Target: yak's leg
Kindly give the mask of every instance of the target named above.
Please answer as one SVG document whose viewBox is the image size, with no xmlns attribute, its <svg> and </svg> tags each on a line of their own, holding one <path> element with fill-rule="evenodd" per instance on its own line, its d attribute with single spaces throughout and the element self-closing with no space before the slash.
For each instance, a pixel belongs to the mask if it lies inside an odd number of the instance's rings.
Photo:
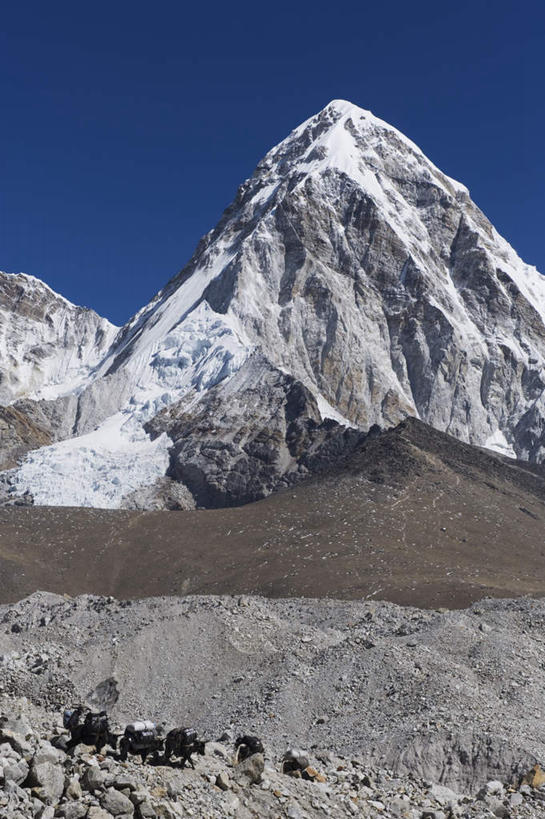
<svg viewBox="0 0 545 819">
<path fill-rule="evenodd" d="M 123 737 L 120 742 L 120 752 L 119 756 L 121 761 L 126 761 L 128 756 L 128 752 L 129 748 L 127 740 Z"/>
</svg>

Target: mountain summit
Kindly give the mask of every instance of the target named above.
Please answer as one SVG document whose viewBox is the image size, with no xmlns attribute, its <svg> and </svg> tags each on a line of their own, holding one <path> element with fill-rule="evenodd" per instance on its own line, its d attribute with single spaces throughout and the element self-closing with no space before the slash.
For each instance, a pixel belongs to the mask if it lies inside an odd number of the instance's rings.
<svg viewBox="0 0 545 819">
<path fill-rule="evenodd" d="M 32 421 L 51 425 L 62 401 L 64 427 L 74 437 L 30 453 L 11 481 L 14 493 L 30 492 L 38 503 L 108 506 L 142 502 L 150 482 L 168 494 L 181 484 L 199 505 L 224 505 L 256 498 L 302 478 L 332 455 L 354 446 L 372 426 L 388 427 L 411 415 L 464 441 L 528 460 L 542 461 L 544 453 L 545 280 L 521 260 L 471 200 L 467 189 L 438 170 L 410 140 L 369 112 L 337 99 L 297 128 L 264 157 L 213 230 L 202 239 L 187 266 L 118 333 L 93 369 L 71 386 L 61 382 L 45 402 L 24 402 L 23 410 Z"/>
</svg>

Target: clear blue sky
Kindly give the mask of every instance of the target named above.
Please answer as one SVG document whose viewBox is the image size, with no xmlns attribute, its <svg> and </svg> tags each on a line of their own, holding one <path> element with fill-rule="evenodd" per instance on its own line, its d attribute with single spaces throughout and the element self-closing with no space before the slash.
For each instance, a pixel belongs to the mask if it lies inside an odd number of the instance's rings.
<svg viewBox="0 0 545 819">
<path fill-rule="evenodd" d="M 91 3 L 22 0 L 3 4 L 0 28 L 0 269 L 37 275 L 75 302 L 87 305 L 121 324 L 186 263 L 201 235 L 210 229 L 263 154 L 300 122 L 335 98 L 346 98 L 394 124 L 416 142 L 438 166 L 467 185 L 477 203 L 524 258 L 545 273 L 545 157 L 545 3 L 541 0 L 493 0 L 353 2 L 211 2 L 96 0 Z"/>
</svg>

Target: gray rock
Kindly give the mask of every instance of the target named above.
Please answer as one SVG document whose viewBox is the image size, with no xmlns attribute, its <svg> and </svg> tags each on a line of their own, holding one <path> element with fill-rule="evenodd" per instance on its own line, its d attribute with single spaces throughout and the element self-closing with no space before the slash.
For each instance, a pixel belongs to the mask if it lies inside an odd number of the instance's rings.
<svg viewBox="0 0 545 819">
<path fill-rule="evenodd" d="M 108 791 L 101 796 L 100 801 L 102 808 L 114 816 L 127 815 L 132 815 L 134 812 L 134 806 L 130 799 L 120 792 L 111 787 Z"/>
<path fill-rule="evenodd" d="M 82 819 L 87 815 L 88 805 L 80 801 L 71 801 L 64 804 L 57 809 L 57 814 L 65 819 Z"/>
<path fill-rule="evenodd" d="M 32 786 L 40 788 L 45 797 L 45 801 L 50 804 L 55 804 L 63 794 L 64 790 L 64 771 L 61 765 L 50 762 L 41 762 L 37 763 L 33 762 L 30 769 L 29 776 L 29 782 Z"/>
<path fill-rule="evenodd" d="M 87 815 L 87 819 L 111 819 L 112 815 L 109 811 L 97 806 L 91 806 L 88 811 Z"/>
<path fill-rule="evenodd" d="M 449 788 L 441 785 L 433 784 L 429 791 L 429 796 L 443 806 L 454 806 L 461 800 L 461 796 Z"/>
<path fill-rule="evenodd" d="M 229 789 L 231 785 L 228 775 L 226 771 L 222 771 L 216 776 L 215 783 L 220 789 L 225 791 Z"/>
<path fill-rule="evenodd" d="M 7 728 L 0 729 L 0 742 L 9 744 L 12 748 L 15 751 L 20 755 L 28 758 L 32 755 L 33 751 L 32 745 L 27 740 L 24 735 Z M 28 731 L 28 735 L 32 732 Z"/>
<path fill-rule="evenodd" d="M 96 791 L 102 789 L 107 778 L 107 774 L 96 765 L 88 765 L 85 769 L 81 777 L 81 786 L 84 790 L 91 791 Z"/>
<path fill-rule="evenodd" d="M 146 799 L 139 803 L 136 809 L 136 813 L 137 819 L 154 819 L 157 815 L 157 813 L 151 802 L 147 799 Z"/>
<path fill-rule="evenodd" d="M 29 766 L 23 758 L 18 760 L 7 760 L 3 765 L 3 778 L 5 783 L 11 782 L 17 785 L 19 785 L 26 780 L 29 770 Z"/>
<path fill-rule="evenodd" d="M 65 780 L 65 798 L 75 800 L 82 798 L 82 788 L 79 779 L 75 777 Z"/>
<path fill-rule="evenodd" d="M 262 753 L 256 753 L 241 762 L 233 769 L 233 777 L 237 783 L 243 786 L 259 783 L 261 780 L 265 765 Z"/>
<path fill-rule="evenodd" d="M 33 758 L 33 765 L 38 765 L 45 762 L 49 762 L 55 765 L 59 765 L 63 763 L 66 758 L 66 754 L 62 751 L 54 747 L 49 743 L 41 743 L 37 750 L 35 752 Z"/>
</svg>

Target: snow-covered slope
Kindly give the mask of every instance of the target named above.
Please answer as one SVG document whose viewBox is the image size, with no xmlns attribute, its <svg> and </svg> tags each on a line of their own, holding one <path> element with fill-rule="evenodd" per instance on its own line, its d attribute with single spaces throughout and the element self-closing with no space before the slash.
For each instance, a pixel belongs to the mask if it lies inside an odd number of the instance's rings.
<svg viewBox="0 0 545 819">
<path fill-rule="evenodd" d="M 75 306 L 35 277 L 23 274 L 9 274 L 0 272 L 0 404 L 8 404 L 20 398 L 54 398 L 64 393 L 70 393 L 85 384 L 92 370 L 104 356 L 119 329 L 89 309 Z"/>
<path fill-rule="evenodd" d="M 473 203 L 466 188 L 440 172 L 410 140 L 372 114 L 345 101 L 335 101 L 301 125 L 267 155 L 244 184 L 214 230 L 202 239 L 190 263 L 122 329 L 79 391 L 74 414 L 74 432 L 87 436 L 62 445 L 63 458 L 79 463 L 81 446 L 89 447 L 89 433 L 118 412 L 129 438 L 158 412 L 187 396 L 179 405 L 196 446 L 183 445 L 184 458 L 194 452 L 196 473 L 207 474 L 205 459 L 215 460 L 218 447 L 231 446 L 222 421 L 221 394 L 229 401 L 229 381 L 257 351 L 276 373 L 289 375 L 313 394 L 323 414 L 364 430 L 375 424 L 386 427 L 411 414 L 468 442 L 535 460 L 543 459 L 545 412 L 545 282 L 535 269 L 524 264 Z M 56 477 L 55 489 L 47 490 L 46 473 L 57 460 L 55 449 L 32 454 L 33 469 L 23 468 L 19 475 L 20 488 L 33 491 L 40 475 L 40 499 L 57 503 L 76 499 L 68 485 Z M 200 418 L 199 406 L 213 386 L 218 425 L 208 417 L 206 447 L 198 439 L 200 426 L 189 424 L 188 413 Z M 247 405 L 236 413 L 246 431 L 263 415 Z M 95 472 L 87 463 L 85 497 L 92 503 Z M 119 457 L 124 458 L 128 438 L 120 432 Z M 169 417 L 179 439 L 181 426 L 171 411 Z M 111 487 L 112 504 L 119 502 L 122 490 Z M 108 457 L 116 452 L 114 440 L 107 445 Z M 95 440 L 112 440 L 99 429 Z M 109 492 L 101 488 L 100 504 Z"/>
</svg>

